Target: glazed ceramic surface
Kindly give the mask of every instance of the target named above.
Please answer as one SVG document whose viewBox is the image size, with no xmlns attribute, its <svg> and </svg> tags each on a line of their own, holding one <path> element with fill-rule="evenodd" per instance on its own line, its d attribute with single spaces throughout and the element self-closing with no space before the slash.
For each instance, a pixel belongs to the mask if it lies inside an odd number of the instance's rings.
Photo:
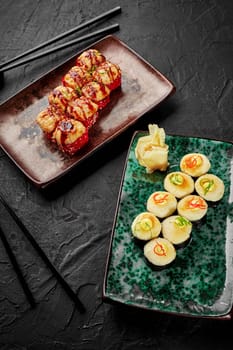
<svg viewBox="0 0 233 350">
<path fill-rule="evenodd" d="M 174 91 L 174 86 L 163 75 L 116 37 L 110 35 L 90 46 L 96 49 L 105 55 L 108 60 L 119 65 L 122 71 L 122 86 L 112 93 L 110 102 L 100 114 L 99 120 L 90 131 L 90 139 L 87 145 L 72 157 L 63 154 L 47 141 L 35 120 L 39 112 L 48 107 L 48 93 L 60 83 L 63 76 L 75 63 L 76 58 L 81 52 L 34 83 L 29 86 L 0 106 L 0 145 L 16 164 L 34 184 L 40 187 L 44 187 L 66 173 L 84 159 L 106 143 L 117 136 L 132 124 L 145 113 L 157 105 Z"/>
<path fill-rule="evenodd" d="M 116 301 L 121 303 L 160 311 L 185 315 L 216 317 L 228 314 L 232 307 L 233 285 L 233 192 L 232 184 L 233 178 L 233 147 L 232 143 L 218 141 L 206 139 L 178 136 L 166 136 L 166 142 L 169 146 L 169 167 L 166 172 L 156 171 L 152 174 L 147 174 L 144 168 L 139 165 L 135 157 L 134 151 L 138 138 L 146 133 L 137 132 L 134 136 L 130 147 L 123 177 L 118 203 L 106 271 L 104 287 L 104 297 L 110 301 Z M 197 223 L 193 223 L 193 227 L 191 239 L 185 247 L 177 249 L 177 257 L 172 265 L 160 270 L 154 270 L 146 263 L 143 253 L 143 248 L 134 241 L 131 231 L 131 224 L 134 217 L 141 212 L 145 211 L 147 199 L 152 192 L 163 189 L 163 180 L 168 172 L 179 170 L 179 163 L 182 155 L 193 152 L 199 152 L 207 155 L 211 163 L 210 172 L 218 176 L 224 181 L 225 187 L 224 197 L 217 203 L 209 205 L 206 217 Z"/>
</svg>

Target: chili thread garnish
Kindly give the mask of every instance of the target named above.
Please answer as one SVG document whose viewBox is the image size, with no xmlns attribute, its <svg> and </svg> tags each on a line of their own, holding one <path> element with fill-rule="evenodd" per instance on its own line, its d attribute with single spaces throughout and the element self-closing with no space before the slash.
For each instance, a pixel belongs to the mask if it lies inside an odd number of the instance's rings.
<svg viewBox="0 0 233 350">
<path fill-rule="evenodd" d="M 203 199 L 201 198 L 195 198 L 191 199 L 188 203 L 187 202 L 188 208 L 193 209 L 206 209 L 206 205 Z"/>
<path fill-rule="evenodd" d="M 198 166 L 202 163 L 202 157 L 199 155 L 194 155 L 189 157 L 188 156 L 185 160 L 185 163 L 186 167 L 190 168 L 194 168 Z"/>
<path fill-rule="evenodd" d="M 156 205 L 157 204 L 162 204 L 167 201 L 168 197 L 168 194 L 166 193 L 164 194 L 160 193 L 156 193 L 153 195 L 153 199 Z"/>
<path fill-rule="evenodd" d="M 154 247 L 154 253 L 159 256 L 166 256 L 166 250 L 162 244 L 158 243 L 156 243 L 156 245 Z"/>
</svg>

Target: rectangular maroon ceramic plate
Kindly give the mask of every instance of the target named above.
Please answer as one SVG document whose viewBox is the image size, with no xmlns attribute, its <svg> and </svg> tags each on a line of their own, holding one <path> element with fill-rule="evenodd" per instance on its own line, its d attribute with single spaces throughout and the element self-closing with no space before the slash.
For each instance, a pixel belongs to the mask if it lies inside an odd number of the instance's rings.
<svg viewBox="0 0 233 350">
<path fill-rule="evenodd" d="M 109 35 L 88 47 L 96 48 L 105 55 L 107 59 L 119 65 L 122 71 L 122 86 L 111 94 L 111 100 L 109 104 L 100 114 L 100 118 L 90 131 L 90 140 L 87 146 L 74 156 L 70 157 L 60 152 L 47 142 L 35 121 L 37 114 L 48 106 L 48 95 L 51 90 L 61 83 L 61 78 L 75 63 L 75 59 L 81 52 L 27 87 L 0 106 L 0 144 L 2 148 L 27 177 L 38 187 L 45 187 L 59 178 L 106 143 L 113 139 L 135 122 L 144 114 L 156 106 L 176 90 L 173 84 L 157 70 L 115 36 Z"/>
</svg>

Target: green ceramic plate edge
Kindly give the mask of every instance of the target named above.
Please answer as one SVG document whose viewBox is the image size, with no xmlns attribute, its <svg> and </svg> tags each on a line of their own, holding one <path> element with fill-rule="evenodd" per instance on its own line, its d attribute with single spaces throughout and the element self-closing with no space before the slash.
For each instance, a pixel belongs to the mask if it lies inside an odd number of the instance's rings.
<svg viewBox="0 0 233 350">
<path fill-rule="evenodd" d="M 121 183 L 106 267 L 104 286 L 104 297 L 110 301 L 115 301 L 128 305 L 170 313 L 202 317 L 221 316 L 226 315 L 232 310 L 233 294 L 233 175 L 233 144 L 229 142 L 193 137 L 166 135 L 166 142 L 169 146 L 169 167 L 165 173 L 157 171 L 152 174 L 147 174 L 144 168 L 139 165 L 135 157 L 134 151 L 138 138 L 148 133 L 137 131 L 132 138 L 127 157 Z M 145 210 L 146 200 L 152 192 L 163 189 L 163 179 L 168 172 L 179 170 L 179 162 L 184 153 L 199 152 L 207 155 L 211 163 L 211 168 L 209 172 L 219 176 L 225 183 L 225 193 L 221 201 L 215 204 L 210 203 L 206 217 L 200 222 L 195 224 L 192 233 L 192 239 L 186 247 L 177 249 L 177 257 L 172 265 L 160 271 L 156 271 L 150 268 L 144 259 L 142 247 L 135 243 L 132 236 L 130 227 L 133 219 L 136 215 Z"/>
</svg>

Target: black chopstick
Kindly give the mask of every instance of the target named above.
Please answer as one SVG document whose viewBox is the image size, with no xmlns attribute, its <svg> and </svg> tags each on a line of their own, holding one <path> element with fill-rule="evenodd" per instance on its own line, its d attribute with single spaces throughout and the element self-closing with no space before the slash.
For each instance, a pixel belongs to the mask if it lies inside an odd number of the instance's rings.
<svg viewBox="0 0 233 350">
<path fill-rule="evenodd" d="M 121 8 L 122 7 L 119 6 L 107 11 L 100 15 L 81 24 L 65 32 L 60 34 L 53 38 L 45 42 L 40 44 L 34 48 L 30 49 L 23 53 L 1 64 L 0 65 L 0 69 L 4 67 L 9 65 L 11 63 L 15 62 L 15 61 L 24 57 L 27 55 L 36 51 L 63 38 L 88 26 L 102 19 L 106 18 L 110 16 L 118 13 L 121 12 Z"/>
<path fill-rule="evenodd" d="M 22 231 L 30 242 L 34 248 L 55 276 L 67 294 L 73 301 L 81 313 L 85 312 L 85 307 L 74 292 L 69 285 L 64 279 L 53 264 L 51 262 L 45 253 L 39 245 L 31 234 L 23 223 L 1 195 L 0 196 L 0 200 L 8 212 L 12 217 Z"/>
<path fill-rule="evenodd" d="M 16 273 L 20 283 L 27 298 L 32 308 L 34 308 L 36 304 L 33 296 L 23 275 L 20 267 L 14 254 L 6 237 L 4 232 L 0 226 L 0 236 L 6 251 L 12 264 L 14 269 Z"/>
<path fill-rule="evenodd" d="M 42 52 L 18 62 L 13 63 L 13 64 L 5 66 L 1 69 L 0 68 L 0 73 L 4 73 L 3 72 L 19 66 L 49 54 L 62 49 L 80 42 L 101 35 L 105 35 L 109 33 L 113 32 L 119 29 L 119 24 L 114 24 L 109 26 L 91 33 L 90 33 L 78 38 L 55 47 L 52 48 L 46 51 Z"/>
</svg>

